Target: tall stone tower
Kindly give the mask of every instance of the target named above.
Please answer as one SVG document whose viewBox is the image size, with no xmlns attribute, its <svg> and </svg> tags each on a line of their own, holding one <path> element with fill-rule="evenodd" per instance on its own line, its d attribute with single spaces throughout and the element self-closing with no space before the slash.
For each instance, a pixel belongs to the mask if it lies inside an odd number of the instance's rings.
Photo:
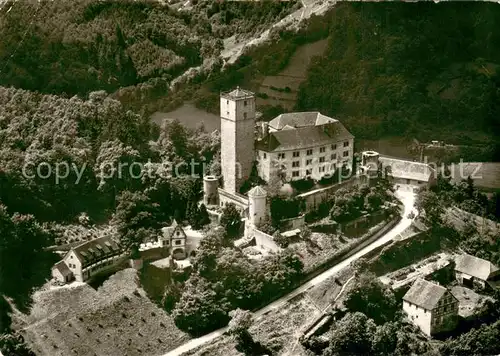
<svg viewBox="0 0 500 356">
<path fill-rule="evenodd" d="M 250 175 L 254 160 L 254 143 L 255 139 L 254 135 L 255 125 L 255 98 L 254 93 L 241 89 L 238 87 L 234 90 L 226 93 L 222 93 L 220 97 L 221 135 L 221 167 L 223 178 L 224 190 L 230 193 L 237 193 L 243 183 Z"/>
</svg>

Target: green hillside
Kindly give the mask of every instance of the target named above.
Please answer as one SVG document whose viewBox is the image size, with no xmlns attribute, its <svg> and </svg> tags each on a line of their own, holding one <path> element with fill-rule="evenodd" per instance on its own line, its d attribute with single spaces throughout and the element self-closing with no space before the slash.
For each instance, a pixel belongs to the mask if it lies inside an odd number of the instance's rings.
<svg viewBox="0 0 500 356">
<path fill-rule="evenodd" d="M 453 143 L 466 144 L 484 143 L 492 138 L 493 133 L 500 131 L 500 33 L 496 30 L 500 19 L 500 9 L 496 4 L 484 3 L 385 3 L 344 3 L 337 6 L 327 17 L 330 24 L 328 48 L 322 56 L 315 59 L 310 67 L 306 81 L 301 85 L 298 97 L 297 110 L 318 110 L 343 119 L 359 138 L 379 138 L 383 136 L 405 135 L 423 140 L 440 139 Z"/>
<path fill-rule="evenodd" d="M 266 1 L 257 3 L 227 2 L 197 2 L 189 11 L 177 11 L 159 2 L 142 2 L 127 0 L 102 2 L 93 0 L 17 1 L 10 0 L 2 5 L 0 12 L 0 85 L 39 91 L 52 94 L 85 95 L 91 91 L 103 89 L 112 92 L 122 87 L 143 84 L 137 91 L 144 95 L 144 86 L 156 88 L 159 93 L 166 93 L 169 81 L 191 66 L 200 65 L 204 59 L 218 56 L 223 46 L 222 39 L 236 34 L 243 37 L 262 31 L 300 5 L 297 1 L 285 2 Z"/>
</svg>

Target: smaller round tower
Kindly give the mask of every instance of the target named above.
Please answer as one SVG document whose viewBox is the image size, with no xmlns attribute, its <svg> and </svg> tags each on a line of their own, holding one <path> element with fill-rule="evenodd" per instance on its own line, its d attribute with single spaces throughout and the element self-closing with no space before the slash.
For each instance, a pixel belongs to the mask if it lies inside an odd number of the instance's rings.
<svg viewBox="0 0 500 356">
<path fill-rule="evenodd" d="M 208 176 L 204 176 L 203 181 L 203 190 L 204 196 L 203 201 L 206 206 L 211 205 L 218 205 L 219 203 L 218 188 L 218 181 L 217 177 L 209 175 Z"/>
<path fill-rule="evenodd" d="M 362 154 L 362 166 L 366 168 L 367 173 L 370 173 L 377 172 L 379 164 L 379 153 L 374 151 L 364 151 Z"/>
<path fill-rule="evenodd" d="M 249 222 L 257 227 L 260 223 L 264 222 L 267 215 L 267 193 L 265 189 L 259 186 L 253 188 L 248 192 L 249 202 Z"/>
</svg>

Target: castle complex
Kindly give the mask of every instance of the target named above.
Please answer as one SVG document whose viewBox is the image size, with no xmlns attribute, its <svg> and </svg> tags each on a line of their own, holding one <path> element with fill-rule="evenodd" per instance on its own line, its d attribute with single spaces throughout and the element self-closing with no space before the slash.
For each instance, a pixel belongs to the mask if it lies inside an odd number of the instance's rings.
<svg viewBox="0 0 500 356">
<path fill-rule="evenodd" d="M 204 203 L 208 205 L 222 205 L 231 202 L 241 209 L 249 224 L 256 226 L 265 219 L 268 213 L 266 190 L 261 186 L 255 187 L 248 192 L 246 196 L 240 193 L 240 188 L 250 176 L 255 163 L 259 177 L 268 182 L 276 177 L 285 182 L 308 178 L 318 180 L 331 174 L 341 167 L 352 167 L 354 137 L 339 121 L 316 112 L 289 113 L 280 115 L 269 122 L 256 123 L 256 111 L 255 96 L 252 92 L 238 88 L 220 95 L 221 136 L 221 168 L 223 180 L 223 187 L 218 187 L 218 178 L 211 176 L 204 176 Z"/>
<path fill-rule="evenodd" d="M 255 164 L 259 176 L 266 182 L 276 181 L 287 182 L 310 178 L 316 181 L 332 176 L 337 170 L 344 168 L 351 169 L 354 158 L 354 137 L 339 120 L 324 115 L 318 112 L 298 112 L 281 114 L 269 122 L 256 123 L 256 109 L 255 96 L 252 92 L 238 88 L 220 95 L 221 139 L 221 167 L 223 184 L 220 188 L 218 177 L 204 176 L 204 204 L 222 206 L 227 203 L 234 203 L 247 219 L 247 225 L 256 226 L 266 218 L 269 210 L 266 204 L 268 194 L 263 186 L 254 187 L 245 195 L 241 194 L 240 189 L 250 175 Z M 362 152 L 359 168 L 354 179 L 356 184 L 365 183 L 368 175 L 372 175 L 381 169 L 392 178 L 394 184 L 412 190 L 432 183 L 435 172 L 426 164 L 382 156 L 373 151 Z M 306 204 L 310 205 L 307 210 L 311 210 L 327 195 L 326 188 L 307 193 Z"/>
</svg>

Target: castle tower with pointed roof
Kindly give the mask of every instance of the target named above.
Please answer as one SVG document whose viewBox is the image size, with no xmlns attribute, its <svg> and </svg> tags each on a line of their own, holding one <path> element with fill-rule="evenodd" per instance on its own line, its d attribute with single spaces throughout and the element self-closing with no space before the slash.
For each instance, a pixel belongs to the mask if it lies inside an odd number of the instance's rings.
<svg viewBox="0 0 500 356">
<path fill-rule="evenodd" d="M 226 93 L 221 93 L 220 98 L 221 134 L 221 167 L 223 179 L 223 189 L 228 192 L 233 194 L 238 193 L 241 186 L 250 175 L 255 157 L 254 148 L 255 114 L 255 98 L 254 93 L 238 88 Z"/>
<path fill-rule="evenodd" d="M 260 186 L 256 186 L 248 192 L 249 202 L 249 212 L 248 216 L 249 222 L 255 226 L 259 226 L 263 222 L 264 222 L 267 215 L 267 191 Z"/>
</svg>

